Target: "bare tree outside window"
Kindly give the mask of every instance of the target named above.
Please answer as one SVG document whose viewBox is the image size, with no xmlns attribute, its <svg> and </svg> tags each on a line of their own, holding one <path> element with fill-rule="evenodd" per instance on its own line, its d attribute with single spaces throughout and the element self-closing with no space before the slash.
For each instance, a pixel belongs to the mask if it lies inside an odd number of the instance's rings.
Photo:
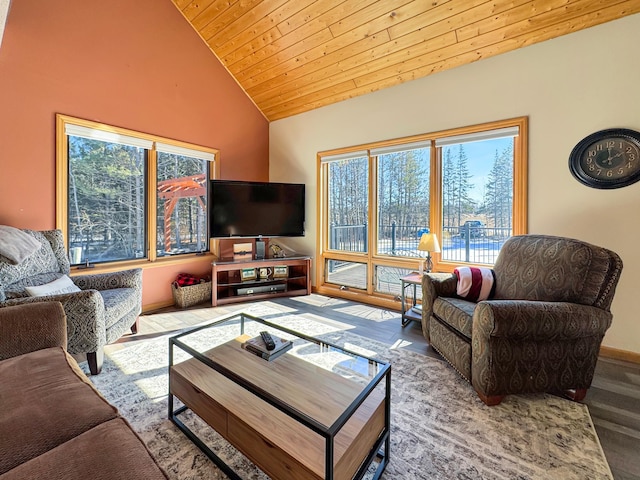
<svg viewBox="0 0 640 480">
<path fill-rule="evenodd" d="M 145 257 L 145 197 L 146 151 L 141 148 L 78 137 L 69 136 L 69 180 L 68 197 L 69 213 L 68 218 L 70 258 L 73 265 L 88 262 L 94 263 L 141 258 Z"/>
<path fill-rule="evenodd" d="M 209 251 L 207 203 L 208 181 L 215 176 L 217 150 L 172 139 L 63 115 L 56 113 L 56 193 L 56 228 L 61 230 L 67 242 L 69 259 L 72 265 L 92 264 L 127 261 L 138 264 L 160 260 L 164 257 Z"/>
<path fill-rule="evenodd" d="M 209 162 L 205 160 L 162 152 L 157 153 L 157 186 L 157 253 L 158 257 L 184 253 L 193 253 L 202 251 L 207 249 L 208 236 L 207 231 L 207 190 Z"/>
<path fill-rule="evenodd" d="M 329 249 L 338 250 L 353 252 L 367 252 L 369 247 L 367 243 L 368 215 L 368 195 L 369 170 L 367 157 L 361 157 L 336 161 L 329 164 L 328 186 L 329 194 L 328 204 L 329 208 L 328 216 L 330 224 L 329 239 Z"/>
<path fill-rule="evenodd" d="M 348 290 L 357 289 L 384 302 L 399 298 L 402 277 L 413 271 L 420 271 L 421 259 L 428 254 L 417 249 L 424 233 L 435 233 L 441 250 L 433 253 L 435 272 L 452 272 L 460 263 L 493 265 L 501 248 L 510 236 L 527 232 L 527 117 L 522 117 L 398 139 L 348 147 L 319 154 L 319 173 L 321 242 L 319 248 L 317 287 L 319 292 L 349 297 Z"/>
<path fill-rule="evenodd" d="M 377 253 L 386 255 L 414 257 L 418 255 L 417 247 L 421 234 L 429 231 L 430 225 L 429 219 L 430 211 L 429 201 L 430 195 L 430 148 L 420 148 L 377 156 L 378 188 L 378 216 Z"/>
</svg>

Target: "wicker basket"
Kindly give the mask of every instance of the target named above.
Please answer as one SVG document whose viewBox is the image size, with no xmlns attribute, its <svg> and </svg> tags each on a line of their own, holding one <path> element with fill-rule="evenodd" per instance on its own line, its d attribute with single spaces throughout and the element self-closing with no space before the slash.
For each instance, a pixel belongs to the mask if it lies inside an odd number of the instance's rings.
<svg viewBox="0 0 640 480">
<path fill-rule="evenodd" d="M 183 308 L 189 307 L 210 300 L 212 295 L 212 282 L 205 282 L 194 285 L 184 286 L 178 286 L 175 282 L 171 285 L 174 301 L 174 302 L 178 307 Z"/>
</svg>

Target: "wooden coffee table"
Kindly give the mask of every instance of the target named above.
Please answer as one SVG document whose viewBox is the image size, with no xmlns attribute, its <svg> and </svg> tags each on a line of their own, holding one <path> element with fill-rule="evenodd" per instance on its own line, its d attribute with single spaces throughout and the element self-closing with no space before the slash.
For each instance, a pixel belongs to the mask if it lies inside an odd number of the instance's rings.
<svg viewBox="0 0 640 480">
<path fill-rule="evenodd" d="M 367 471 L 375 468 L 374 479 L 382 474 L 389 459 L 390 401 L 390 365 L 275 325 L 244 313 L 238 313 L 170 338 L 169 367 L 169 418 L 232 479 L 241 479 L 181 418 L 190 409 L 270 477 L 279 480 L 362 478 Z M 293 348 L 272 361 L 265 360 L 241 348 L 243 340 L 258 334 L 262 329 L 294 341 Z M 174 398 L 178 398 L 183 405 L 174 409 Z"/>
</svg>

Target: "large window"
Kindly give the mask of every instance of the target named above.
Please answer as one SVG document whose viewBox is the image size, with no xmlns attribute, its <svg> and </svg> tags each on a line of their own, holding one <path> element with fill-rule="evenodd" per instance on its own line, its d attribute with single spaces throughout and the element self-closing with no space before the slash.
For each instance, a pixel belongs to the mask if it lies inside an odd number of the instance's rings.
<svg viewBox="0 0 640 480">
<path fill-rule="evenodd" d="M 376 158 L 377 178 L 376 188 L 377 194 L 377 232 L 375 240 L 377 254 L 410 257 L 416 256 L 418 242 L 423 232 L 429 232 L 430 200 L 430 147 L 428 142 L 426 145 L 404 145 L 388 148 L 373 149 L 370 154 Z"/>
<path fill-rule="evenodd" d="M 519 127 L 511 127 L 441 138 L 435 141 L 442 171 L 441 187 L 442 225 L 440 238 L 442 247 L 441 260 L 460 263 L 493 264 L 502 245 L 512 235 L 514 215 L 513 207 L 514 191 L 514 145 L 518 136 Z"/>
<path fill-rule="evenodd" d="M 65 116 L 57 115 L 57 224 L 68 242 L 69 256 L 72 265 L 105 263 L 118 261 L 153 260 L 163 257 L 208 251 L 207 222 L 207 181 L 214 176 L 215 150 Z"/>
<path fill-rule="evenodd" d="M 196 156 L 193 152 L 185 151 L 157 142 L 157 236 L 156 247 L 158 257 L 178 254 L 200 252 L 208 249 L 207 218 L 207 184 L 210 177 L 210 161 Z"/>
<path fill-rule="evenodd" d="M 452 271 L 459 263 L 492 265 L 501 247 L 510 236 L 526 232 L 526 117 L 510 120 L 327 152 L 319 153 L 321 203 L 319 207 L 319 230 L 317 286 L 320 292 L 333 293 L 337 290 L 357 295 L 363 293 L 383 300 L 396 298 L 400 293 L 400 277 L 417 270 L 426 253 L 417 249 L 423 233 L 434 233 L 440 241 L 441 252 L 431 253 L 436 271 Z"/>
</svg>

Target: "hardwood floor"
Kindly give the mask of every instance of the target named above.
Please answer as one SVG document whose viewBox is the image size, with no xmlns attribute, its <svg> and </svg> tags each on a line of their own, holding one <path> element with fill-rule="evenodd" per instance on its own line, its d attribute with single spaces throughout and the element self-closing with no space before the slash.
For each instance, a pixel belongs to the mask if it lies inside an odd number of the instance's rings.
<svg viewBox="0 0 640 480">
<path fill-rule="evenodd" d="M 615 480 L 640 480 L 640 365 L 611 359 L 600 358 L 592 385 L 583 401 L 588 407 L 595 427 Z M 414 322 L 402 328 L 399 313 L 353 302 L 314 294 L 310 296 L 274 299 L 270 301 L 295 312 L 316 313 L 318 321 L 323 321 L 322 317 L 330 317 L 333 321 L 346 325 L 350 332 L 401 348 L 411 350 L 440 359 L 440 355 L 430 347 L 422 335 L 420 325 Z M 246 303 L 213 308 L 205 304 L 185 309 L 168 308 L 141 316 L 139 334 L 123 337 L 122 342 L 151 338 L 203 322 L 224 314 L 242 310 L 251 304 Z"/>
<path fill-rule="evenodd" d="M 615 479 L 620 480 L 632 480 L 640 479 L 640 365 L 611 359 L 599 358 L 593 382 L 583 403 L 587 404 L 596 430 Z"/>
</svg>

